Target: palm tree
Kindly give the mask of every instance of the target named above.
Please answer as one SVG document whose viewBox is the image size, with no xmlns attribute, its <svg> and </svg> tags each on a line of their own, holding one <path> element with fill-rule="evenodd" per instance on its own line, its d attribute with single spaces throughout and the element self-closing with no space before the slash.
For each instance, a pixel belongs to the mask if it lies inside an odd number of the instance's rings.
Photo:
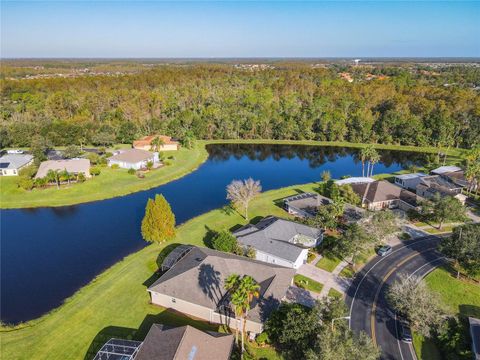
<svg viewBox="0 0 480 360">
<path fill-rule="evenodd" d="M 58 171 L 50 170 L 49 170 L 46 176 L 48 182 L 51 183 L 53 182 L 56 183 L 57 189 L 59 189 L 59 175 Z"/>
<path fill-rule="evenodd" d="M 374 165 L 380 161 L 380 156 L 376 150 L 372 148 L 372 152 L 371 152 L 369 160 L 370 166 L 370 172 L 369 177 L 373 176 L 373 169 Z"/>
<path fill-rule="evenodd" d="M 151 147 L 153 151 L 159 151 L 159 150 L 165 143 L 163 139 L 159 137 L 156 137 L 152 140 L 151 145 L 152 145 Z"/>
<path fill-rule="evenodd" d="M 246 323 L 248 312 L 251 308 L 250 306 L 254 299 L 259 297 L 259 289 L 260 287 L 256 281 L 252 277 L 247 275 L 242 278 L 240 284 L 239 288 L 241 295 L 239 295 L 239 301 L 243 302 L 242 307 L 243 312 L 242 341 L 242 355 L 245 350 L 244 343 L 246 328 Z"/>
<path fill-rule="evenodd" d="M 365 163 L 369 156 L 369 147 L 365 147 L 361 149 L 360 153 L 360 157 L 362 165 L 362 177 L 364 177 Z"/>
<path fill-rule="evenodd" d="M 231 298 L 230 302 L 233 307 L 236 319 L 240 318 L 242 313 L 241 302 L 239 298 L 235 294 L 239 286 L 240 282 L 240 276 L 237 274 L 230 274 L 225 280 L 224 287 L 227 291 L 231 293 Z M 238 323 L 236 329 L 236 342 L 238 347 Z"/>
</svg>

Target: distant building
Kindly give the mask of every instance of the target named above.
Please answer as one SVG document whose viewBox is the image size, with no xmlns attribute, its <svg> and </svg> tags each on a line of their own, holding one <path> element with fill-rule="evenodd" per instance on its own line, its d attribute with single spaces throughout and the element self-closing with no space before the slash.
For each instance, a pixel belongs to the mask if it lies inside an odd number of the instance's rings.
<svg viewBox="0 0 480 360">
<path fill-rule="evenodd" d="M 234 329 L 243 325 L 237 320 L 229 302 L 229 294 L 224 287 L 224 281 L 230 274 L 248 275 L 254 278 L 260 286 L 258 299 L 253 300 L 246 320 L 246 330 L 254 334 L 262 332 L 264 323 L 268 318 L 271 312 L 277 308 L 286 297 L 287 291 L 292 284 L 295 270 L 254 260 L 244 257 L 205 248 L 191 247 L 186 254 L 173 254 L 180 260 L 170 259 L 168 255 L 164 262 L 168 262 L 168 270 L 152 285 L 148 289 L 152 303 L 167 308 L 216 324 L 222 324 Z"/>
<path fill-rule="evenodd" d="M 33 156 L 26 154 L 20 154 L 14 153 L 12 154 L 8 154 L 0 157 L 0 175 L 5 176 L 18 176 L 19 172 L 21 169 L 30 165 L 33 163 Z"/>
<path fill-rule="evenodd" d="M 351 185 L 354 192 L 358 194 L 361 200 L 362 206 L 370 210 L 377 210 L 398 208 L 404 210 L 414 209 L 418 206 L 416 194 L 393 184 L 387 181 L 381 180 L 383 181 L 378 181 L 363 183 L 355 183 Z"/>
<path fill-rule="evenodd" d="M 408 174 L 396 175 L 394 179 L 394 183 L 399 186 L 408 190 L 416 191 L 417 184 L 418 185 L 421 181 L 421 179 L 427 175 L 423 173 L 412 173 Z"/>
<path fill-rule="evenodd" d="M 368 177 L 350 177 L 345 179 L 335 180 L 334 183 L 339 186 L 350 184 L 349 185 L 355 184 L 370 183 L 377 181 L 375 179 Z"/>
<path fill-rule="evenodd" d="M 323 239 L 323 234 L 322 230 L 291 221 L 272 216 L 268 216 L 256 224 L 248 224 L 235 231 L 233 234 L 243 247 L 253 247 L 256 251 L 256 260 L 262 261 L 291 268 L 297 269 L 307 262 L 308 253 L 308 249 L 319 245 Z"/>
<path fill-rule="evenodd" d="M 69 159 L 67 160 L 48 160 L 41 163 L 37 172 L 34 178 L 43 178 L 47 175 L 50 170 L 55 171 L 66 171 L 70 174 L 76 174 L 83 173 L 86 178 L 90 178 L 90 160 L 86 159 Z"/>
<path fill-rule="evenodd" d="M 213 359 L 218 360 L 229 360 L 234 342 L 234 335 L 215 332 L 205 332 L 188 325 L 179 327 L 172 327 L 160 324 L 153 324 L 143 342 L 137 341 L 117 339 L 110 339 L 97 353 L 94 360 L 207 360 Z"/>
<path fill-rule="evenodd" d="M 445 166 L 432 170 L 430 173 L 438 175 L 454 184 L 463 188 L 467 188 L 472 191 L 476 190 L 479 184 L 469 182 L 465 177 L 465 173 L 463 169 L 455 166 Z"/>
<path fill-rule="evenodd" d="M 121 151 L 117 154 L 109 158 L 108 159 L 108 166 L 117 165 L 121 168 L 138 170 L 144 168 L 146 168 L 148 163 L 151 162 L 155 166 L 159 165 L 158 153 L 137 149 L 129 149 Z"/>
<path fill-rule="evenodd" d="M 447 196 L 451 196 L 457 198 L 463 205 L 466 200 L 466 196 L 462 194 L 462 186 L 457 185 L 450 181 L 439 175 L 430 175 L 422 178 L 420 183 L 417 185 L 416 190 L 417 195 L 430 199 L 434 197 L 438 193 L 441 197 Z"/>
<path fill-rule="evenodd" d="M 152 143 L 155 139 L 159 139 L 164 143 L 155 150 L 160 151 L 171 151 L 178 150 L 180 146 L 179 142 L 174 140 L 170 136 L 160 135 L 152 135 L 150 136 L 146 136 L 140 139 L 133 142 L 133 148 L 142 150 L 151 151 L 153 146 Z"/>
</svg>

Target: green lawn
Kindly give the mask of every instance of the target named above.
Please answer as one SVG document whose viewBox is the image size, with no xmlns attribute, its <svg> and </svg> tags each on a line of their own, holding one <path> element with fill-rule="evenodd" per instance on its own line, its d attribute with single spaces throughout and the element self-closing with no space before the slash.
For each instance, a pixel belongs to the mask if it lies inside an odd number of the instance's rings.
<svg viewBox="0 0 480 360">
<path fill-rule="evenodd" d="M 191 172 L 207 159 L 208 155 L 203 142 L 199 142 L 193 149 L 182 148 L 176 152 L 167 153 L 167 157 L 173 156 L 172 164 L 152 171 L 146 174 L 145 178 L 141 179 L 134 175 L 128 174 L 126 169 L 112 169 L 108 167 L 102 167 L 100 175 L 81 183 L 68 186 L 63 186 L 59 189 L 52 187 L 45 189 L 35 189 L 31 191 L 26 191 L 17 187 L 18 177 L 0 177 L 0 187 L 1 191 L 0 208 L 17 208 L 70 205 L 115 197 L 155 187 L 181 177 Z"/>
<path fill-rule="evenodd" d="M 334 288 L 330 288 L 329 293 L 328 291 L 328 295 L 329 297 L 338 298 L 343 298 L 343 294 L 335 289 Z"/>
<path fill-rule="evenodd" d="M 339 265 L 342 260 L 334 255 L 327 251 L 323 252 L 323 257 L 316 263 L 316 267 L 317 267 L 326 271 L 331 272 Z"/>
<path fill-rule="evenodd" d="M 425 280 L 429 288 L 439 294 L 442 301 L 450 313 L 466 316 L 480 317 L 480 286 L 472 282 L 456 279 L 449 270 L 448 268 L 440 268 L 435 270 L 426 277 Z M 433 341 L 425 339 L 414 333 L 414 341 L 415 351 L 419 360 L 434 360 L 441 359 L 440 352 Z M 468 327 L 463 330 L 468 334 Z"/>
<path fill-rule="evenodd" d="M 316 293 L 320 293 L 324 285 L 308 277 L 298 274 L 297 273 L 294 277 L 294 281 L 295 285 L 306 290 L 311 291 Z"/>
<path fill-rule="evenodd" d="M 207 213 L 193 219 L 179 227 L 175 241 L 160 245 L 151 245 L 127 257 L 102 273 L 93 281 L 81 289 L 56 310 L 36 320 L 12 328 L 2 327 L 0 333 L 1 359 L 83 359 L 88 352 L 87 360 L 97 350 L 103 341 L 112 336 L 136 338 L 142 338 L 148 329 L 150 324 L 156 322 L 167 322 L 171 324 L 181 324 L 192 321 L 182 316 L 174 315 L 164 309 L 149 304 L 149 297 L 146 291 L 147 286 L 155 280 L 154 274 L 158 266 L 158 255 L 165 247 L 174 243 L 187 243 L 201 245 L 209 229 L 229 229 L 237 225 L 245 224 L 244 220 L 238 213 L 219 209 Z M 308 184 L 285 188 L 264 193 L 251 203 L 250 216 L 252 220 L 270 214 L 286 217 L 289 215 L 277 205 L 281 198 L 295 194 L 297 190 L 312 191 L 318 185 Z M 197 323 L 198 326 L 209 327 L 203 323 Z M 276 357 L 264 357 L 269 360 Z"/>
</svg>

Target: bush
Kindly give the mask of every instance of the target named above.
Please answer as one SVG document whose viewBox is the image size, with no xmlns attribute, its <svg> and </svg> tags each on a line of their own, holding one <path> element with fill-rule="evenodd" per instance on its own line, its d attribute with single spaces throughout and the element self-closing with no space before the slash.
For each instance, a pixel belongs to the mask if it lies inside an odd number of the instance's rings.
<svg viewBox="0 0 480 360">
<path fill-rule="evenodd" d="M 136 173 L 136 170 L 132 168 L 131 168 L 127 170 L 128 174 L 133 175 Z M 118 164 L 117 167 L 118 169 Z"/>
<path fill-rule="evenodd" d="M 21 188 L 28 191 L 32 190 L 34 186 L 34 181 L 31 179 L 27 177 L 23 177 L 23 176 L 19 178 L 18 185 Z"/>
<path fill-rule="evenodd" d="M 146 165 L 147 169 L 150 170 L 153 168 L 153 163 L 152 161 L 148 161 Z"/>
<path fill-rule="evenodd" d="M 255 341 L 256 341 L 258 345 L 262 345 L 267 344 L 270 342 L 268 335 L 266 332 L 262 332 L 256 337 Z"/>
<path fill-rule="evenodd" d="M 246 251 L 245 254 L 245 255 L 249 258 L 255 259 L 256 257 L 256 252 L 255 248 L 251 247 L 253 246 L 248 246 Z"/>
<path fill-rule="evenodd" d="M 96 153 L 88 153 L 85 157 L 89 160 L 92 165 L 94 165 L 98 164 L 100 160 L 100 156 Z"/>
<path fill-rule="evenodd" d="M 101 171 L 99 167 L 92 167 L 90 170 L 90 172 L 92 176 L 96 176 L 100 175 Z"/>
<path fill-rule="evenodd" d="M 86 179 L 86 178 L 84 174 L 83 173 L 79 173 L 77 176 L 77 182 L 81 183 L 87 180 Z"/>
<path fill-rule="evenodd" d="M 230 232 L 226 230 L 222 230 L 222 231 L 217 232 L 212 239 L 212 247 L 216 250 L 233 253 L 233 252 L 238 251 L 237 246 L 238 246 L 237 241 L 237 239 Z M 243 255 L 243 251 L 242 249 L 242 253 Z"/>
<path fill-rule="evenodd" d="M 27 178 L 33 178 L 35 175 L 38 169 L 35 165 L 31 165 L 21 169 L 19 172 L 19 176 Z"/>
<path fill-rule="evenodd" d="M 162 163 L 166 166 L 168 166 L 172 165 L 172 162 L 168 160 L 166 160 Z"/>
<path fill-rule="evenodd" d="M 113 169 L 119 169 L 119 165 L 117 164 L 112 164 L 111 167 Z"/>
</svg>

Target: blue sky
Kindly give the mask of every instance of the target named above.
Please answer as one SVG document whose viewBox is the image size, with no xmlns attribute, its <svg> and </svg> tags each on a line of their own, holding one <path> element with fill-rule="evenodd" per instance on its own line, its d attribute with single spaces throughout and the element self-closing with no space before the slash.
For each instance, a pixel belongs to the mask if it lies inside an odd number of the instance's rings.
<svg viewBox="0 0 480 360">
<path fill-rule="evenodd" d="M 282 2 L 143 2 L 137 1 L 71 2 L 6 2 L 1 0 L 1 57 L 238 57 L 434 57 L 438 56 L 467 57 L 480 57 L 480 2 Z"/>
</svg>

